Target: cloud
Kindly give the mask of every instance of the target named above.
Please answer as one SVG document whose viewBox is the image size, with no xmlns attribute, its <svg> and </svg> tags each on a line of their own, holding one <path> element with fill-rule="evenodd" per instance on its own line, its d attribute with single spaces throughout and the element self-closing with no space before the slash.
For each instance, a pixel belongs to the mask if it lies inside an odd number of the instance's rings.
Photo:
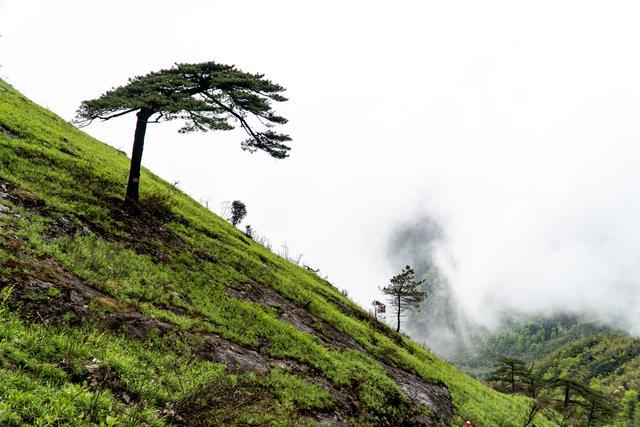
<svg viewBox="0 0 640 427">
<path fill-rule="evenodd" d="M 376 289 L 398 271 L 387 260 L 386 245 L 393 229 L 423 211 L 439 225 L 443 237 L 432 245 L 432 256 L 459 306 L 476 323 L 490 325 L 502 309 L 583 311 L 639 332 L 640 201 L 638 196 L 640 145 L 640 56 L 636 54 L 640 31 L 638 2 L 557 1 L 349 2 L 327 1 L 312 7 L 293 1 L 204 2 L 185 0 L 178 9 L 169 1 L 108 2 L 98 5 L 72 0 L 58 2 L 3 0 L 0 18 L 2 74 L 25 94 L 69 120 L 82 99 L 89 99 L 133 76 L 181 61 L 216 59 L 268 77 L 288 88 L 289 101 L 277 110 L 290 119 L 286 129 L 294 138 L 291 158 L 281 162 L 240 151 L 238 134 L 177 135 L 170 125 L 150 128 L 143 164 L 198 198 L 210 197 L 212 203 L 240 199 L 247 203 L 250 223 L 278 246 L 283 240 L 363 305 L 380 296 Z M 124 120 L 86 128 L 91 134 L 129 152 L 134 123 Z"/>
<path fill-rule="evenodd" d="M 623 187 L 618 181 L 619 175 L 624 175 L 624 162 L 621 158 L 616 164 L 619 169 L 606 181 L 603 175 L 591 175 L 592 165 L 573 166 L 573 174 L 580 170 L 582 174 L 576 174 L 576 186 L 567 194 L 554 194 L 552 181 L 548 181 L 548 191 L 536 193 L 514 191 L 510 197 L 500 197 L 490 188 L 481 193 L 459 190 L 447 199 L 453 206 L 447 206 L 445 201 L 429 206 L 436 211 L 447 211 L 445 224 L 439 225 L 423 213 L 399 225 L 389 240 L 390 258 L 396 266 L 411 262 L 423 273 L 431 269 L 438 270 L 447 291 L 440 295 L 439 309 L 431 312 L 427 309 L 416 317 L 422 321 L 408 330 L 415 336 L 429 338 L 437 328 L 442 333 L 454 334 L 471 324 L 480 327 L 497 327 L 504 314 L 521 313 L 530 314 L 575 313 L 640 335 L 640 243 L 637 238 L 640 233 L 640 211 L 633 186 Z M 483 204 L 465 207 L 464 201 L 475 197 L 482 198 Z M 442 307 L 451 311 L 451 321 L 443 323 Z M 431 338 L 433 347 L 446 345 L 440 340 Z M 602 193 L 597 195 L 596 186 L 602 186 Z"/>
</svg>

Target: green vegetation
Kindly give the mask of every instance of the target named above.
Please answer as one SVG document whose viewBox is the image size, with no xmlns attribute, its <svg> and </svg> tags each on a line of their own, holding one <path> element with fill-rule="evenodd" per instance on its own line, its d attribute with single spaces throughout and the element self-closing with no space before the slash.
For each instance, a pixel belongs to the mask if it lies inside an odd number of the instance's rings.
<svg viewBox="0 0 640 427">
<path fill-rule="evenodd" d="M 527 420 L 531 400 L 522 396 L 507 396 L 490 389 L 369 316 L 326 281 L 311 272 L 283 260 L 148 171 L 141 170 L 146 185 L 141 189 L 140 215 L 130 215 L 121 199 L 129 161 L 123 154 L 95 140 L 24 98 L 8 85 L 0 81 L 0 287 L 3 291 L 0 308 L 0 425 L 198 425 L 239 424 L 304 425 L 336 420 L 358 425 L 442 422 L 459 424 L 468 419 L 482 426 L 520 426 Z M 538 417 L 535 425 L 554 425 L 544 417 Z M 431 393 L 431 403 L 419 398 L 420 393 Z"/>
<path fill-rule="evenodd" d="M 493 386 L 502 391 L 510 392 L 513 386 L 504 361 L 513 361 L 516 392 L 538 397 L 539 408 L 553 407 L 569 419 L 587 424 L 592 407 L 594 413 L 592 425 L 599 423 L 634 427 L 640 425 L 640 340 L 620 332 L 613 331 L 609 328 L 584 321 L 574 316 L 541 317 L 510 323 L 502 330 L 485 338 L 474 357 L 462 365 L 469 370 L 491 382 Z M 565 406 L 564 399 L 566 390 L 570 391 L 569 401 L 575 393 L 579 405 Z M 496 375 L 491 375 L 489 366 L 497 366 Z"/>
<path fill-rule="evenodd" d="M 621 333 L 610 332 L 597 334 L 574 340 L 541 360 L 537 366 L 544 378 L 572 378 L 614 399 L 620 405 L 615 425 L 628 426 L 640 426 L 640 400 L 638 396 L 640 389 L 640 340 Z"/>
<path fill-rule="evenodd" d="M 401 318 L 405 316 L 408 309 L 419 309 L 420 305 L 426 297 L 426 293 L 419 290 L 425 280 L 415 281 L 415 272 L 410 266 L 406 266 L 401 273 L 391 278 L 389 284 L 380 290 L 389 297 L 389 302 L 392 307 L 397 317 L 396 328 L 396 332 L 400 332 Z"/>
<path fill-rule="evenodd" d="M 505 389 L 512 393 L 515 393 L 523 389 L 527 381 L 525 379 L 527 378 L 530 371 L 524 362 L 518 359 L 505 357 L 499 360 L 494 370 L 488 378 L 488 381 L 497 383 Z"/>
<path fill-rule="evenodd" d="M 576 339 L 593 335 L 608 330 L 606 327 L 592 323 L 571 315 L 557 315 L 553 316 L 536 316 L 528 318 L 507 319 L 501 329 L 479 338 L 471 355 L 466 355 L 455 363 L 466 371 L 477 377 L 486 378 L 495 365 L 501 358 L 506 357 L 521 359 L 529 364 L 543 358 Z"/>
<path fill-rule="evenodd" d="M 619 409 L 614 399 L 603 392 L 587 385 L 584 381 L 564 376 L 556 377 L 543 374 L 532 366 L 528 369 L 525 363 L 518 359 L 505 357 L 501 359 L 488 380 L 498 388 L 510 393 L 522 393 L 532 397 L 535 401 L 532 405 L 529 419 L 525 426 L 533 423 L 538 413 L 562 414 L 561 425 L 572 424 L 591 426 L 602 425 L 610 425 L 618 414 Z"/>
</svg>

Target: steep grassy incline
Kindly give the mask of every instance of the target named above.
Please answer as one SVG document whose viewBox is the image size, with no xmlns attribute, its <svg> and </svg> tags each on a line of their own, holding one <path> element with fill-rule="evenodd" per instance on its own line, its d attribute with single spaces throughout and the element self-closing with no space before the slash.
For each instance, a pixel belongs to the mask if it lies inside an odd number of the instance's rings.
<svg viewBox="0 0 640 427">
<path fill-rule="evenodd" d="M 526 399 L 496 393 L 370 317 L 330 284 L 306 270 L 289 263 L 254 242 L 185 195 L 147 171 L 143 173 L 143 213 L 130 216 L 120 203 L 128 168 L 127 156 L 87 136 L 51 113 L 33 104 L 0 80 L 0 357 L 0 425 L 196 425 L 251 424 L 460 425 L 466 418 L 485 426 L 522 426 L 531 403 Z M 545 419 L 537 419 L 537 426 L 552 425 Z"/>
</svg>

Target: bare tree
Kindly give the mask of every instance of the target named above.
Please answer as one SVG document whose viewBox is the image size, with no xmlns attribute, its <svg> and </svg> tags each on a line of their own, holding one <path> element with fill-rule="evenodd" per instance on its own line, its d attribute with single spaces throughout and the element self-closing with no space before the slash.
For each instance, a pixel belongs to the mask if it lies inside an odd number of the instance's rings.
<svg viewBox="0 0 640 427">
<path fill-rule="evenodd" d="M 220 203 L 219 209 L 219 213 L 218 211 L 220 217 L 226 220 L 229 220 L 230 216 L 231 208 L 231 201 L 226 200 Z"/>
<path fill-rule="evenodd" d="M 291 254 L 287 243 L 285 242 L 281 245 L 282 249 L 280 253 L 277 254 L 288 261 L 297 265 L 301 265 L 304 254 L 299 254 L 295 256 Z"/>
</svg>

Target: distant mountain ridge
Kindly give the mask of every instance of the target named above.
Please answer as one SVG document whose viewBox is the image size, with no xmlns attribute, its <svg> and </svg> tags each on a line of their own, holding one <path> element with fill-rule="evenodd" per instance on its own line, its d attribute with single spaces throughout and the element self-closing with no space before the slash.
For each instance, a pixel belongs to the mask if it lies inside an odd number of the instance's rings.
<svg viewBox="0 0 640 427">
<path fill-rule="evenodd" d="M 485 335 L 474 351 L 462 355 L 455 363 L 467 372 L 479 378 L 487 378 L 501 357 L 510 357 L 523 360 L 545 379 L 558 378 L 570 378 L 603 392 L 614 399 L 620 406 L 620 412 L 616 420 L 611 420 L 611 425 L 634 427 L 640 425 L 640 338 L 635 338 L 626 333 L 604 325 L 590 322 L 582 317 L 573 315 L 552 315 L 554 316 L 512 317 L 499 331 Z"/>
<path fill-rule="evenodd" d="M 545 357 L 573 340 L 594 335 L 603 332 L 611 331 L 611 328 L 601 324 L 591 322 L 579 316 L 566 314 L 558 314 L 547 316 L 524 316 L 512 315 L 504 319 L 502 326 L 495 331 L 479 331 L 476 335 L 477 340 L 469 351 L 461 354 L 459 358 L 453 362 L 478 377 L 484 377 L 491 370 L 494 363 L 502 357 L 511 357 L 521 359 L 530 363 Z"/>
</svg>

